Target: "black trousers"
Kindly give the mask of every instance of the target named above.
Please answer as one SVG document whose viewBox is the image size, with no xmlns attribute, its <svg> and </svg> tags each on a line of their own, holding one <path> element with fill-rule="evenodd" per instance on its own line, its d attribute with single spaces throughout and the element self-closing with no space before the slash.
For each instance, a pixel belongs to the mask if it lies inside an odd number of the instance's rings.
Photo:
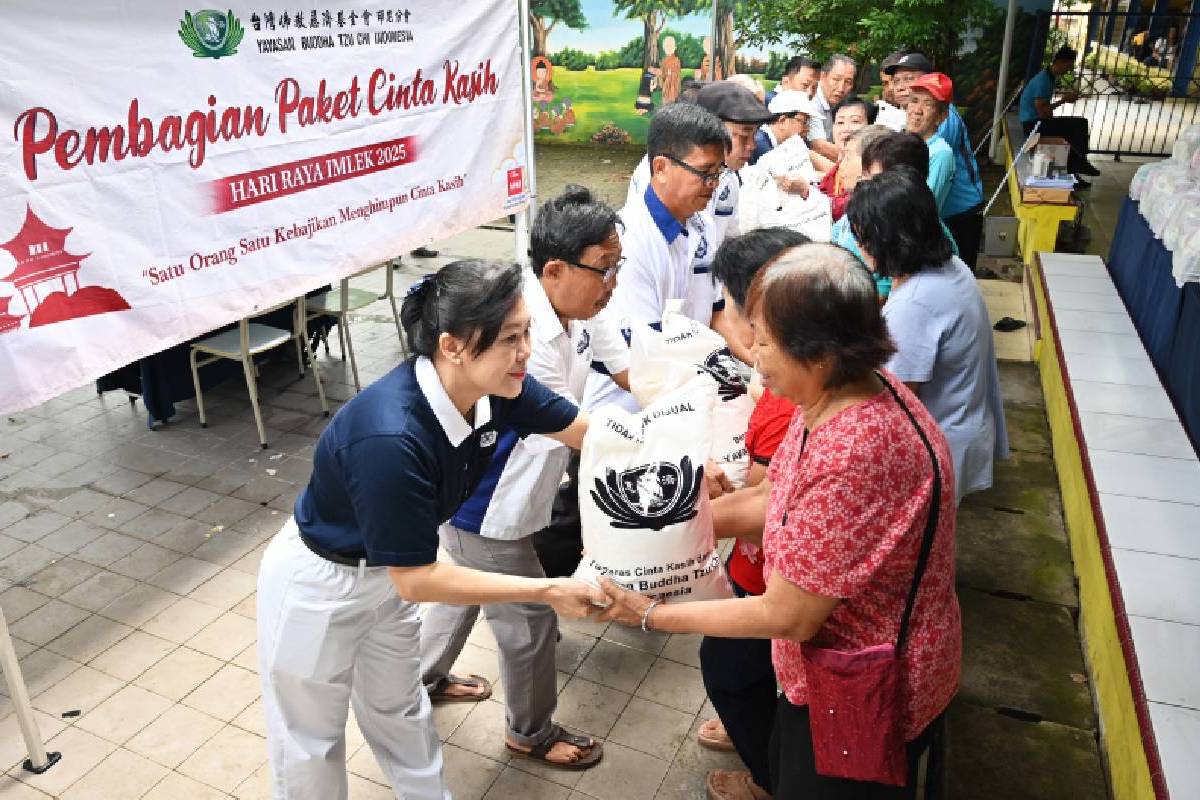
<svg viewBox="0 0 1200 800">
<path fill-rule="evenodd" d="M 780 695 L 771 745 L 771 768 L 774 790 L 774 800 L 911 800 L 915 799 L 919 759 L 940 734 L 943 715 L 938 717 L 914 740 L 907 744 L 908 786 L 899 787 L 876 783 L 820 776 L 816 773 L 808 706 L 797 706 L 790 703 L 784 695 Z M 927 787 L 935 787 L 940 780 L 933 756 L 939 748 L 933 747 L 926 782 Z"/>
<path fill-rule="evenodd" d="M 973 272 L 976 267 L 982 235 L 983 226 L 982 203 L 973 208 L 950 217 L 946 217 L 943 221 L 953 236 L 958 247 L 960 257 Z"/>
<path fill-rule="evenodd" d="M 579 452 L 572 452 L 567 469 L 568 480 L 560 488 L 553 505 L 550 525 L 532 535 L 532 541 L 542 567 L 548 577 L 567 577 L 573 574 L 581 559 L 582 551 L 581 524 L 578 499 L 578 472 L 580 463 Z"/>
<path fill-rule="evenodd" d="M 1022 127 L 1027 136 L 1033 129 L 1034 125 L 1040 122 L 1039 132 L 1041 136 L 1057 136 L 1066 140 L 1070 149 L 1067 168 L 1069 172 L 1078 173 L 1083 166 L 1087 164 L 1087 157 L 1090 151 L 1088 119 L 1080 117 L 1052 117 L 1040 119 L 1036 122 L 1023 122 Z"/>
<path fill-rule="evenodd" d="M 771 641 L 764 639 L 736 639 L 703 637 L 699 652 L 702 677 L 708 695 L 736 749 L 757 784 L 770 793 L 772 784 L 769 760 L 770 741 L 776 713 L 777 697 L 776 681 L 771 658 Z M 735 590 L 740 598 L 747 593 L 734 583 Z"/>
</svg>

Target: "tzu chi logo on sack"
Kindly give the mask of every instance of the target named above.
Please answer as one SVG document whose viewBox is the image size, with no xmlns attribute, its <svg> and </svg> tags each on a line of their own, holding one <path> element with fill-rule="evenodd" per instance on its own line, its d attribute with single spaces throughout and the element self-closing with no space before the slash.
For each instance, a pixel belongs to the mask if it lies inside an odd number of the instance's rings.
<svg viewBox="0 0 1200 800">
<path fill-rule="evenodd" d="M 723 402 L 728 402 L 747 393 L 747 388 L 738 370 L 731 352 L 726 346 L 714 351 L 706 358 L 698 371 L 699 374 L 708 374 L 718 383 L 718 395 Z"/>
<path fill-rule="evenodd" d="M 237 48 L 244 36 L 244 30 L 240 22 L 231 10 L 224 13 L 209 9 L 199 11 L 194 14 L 185 11 L 178 34 L 183 43 L 191 49 L 195 57 L 217 59 L 237 53 Z"/>
<path fill-rule="evenodd" d="M 618 472 L 611 468 L 606 470 L 605 479 L 595 478 L 595 487 L 590 494 L 598 507 L 612 519 L 611 527 L 622 529 L 640 529 L 661 530 L 666 527 L 693 519 L 697 514 L 696 503 L 703 477 L 703 467 L 694 468 L 689 457 L 685 455 L 678 465 L 670 462 L 658 462 L 631 468 Z"/>
</svg>

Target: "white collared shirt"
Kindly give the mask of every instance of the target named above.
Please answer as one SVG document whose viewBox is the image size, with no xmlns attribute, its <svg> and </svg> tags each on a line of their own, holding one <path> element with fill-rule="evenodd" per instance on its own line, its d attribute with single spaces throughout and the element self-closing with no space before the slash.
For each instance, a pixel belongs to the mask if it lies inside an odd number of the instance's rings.
<svg viewBox="0 0 1200 800">
<path fill-rule="evenodd" d="M 710 325 L 714 312 L 724 307 L 722 290 L 712 279 L 708 269 L 716 249 L 711 229 L 711 217 L 704 211 L 691 216 L 684 225 L 672 218 L 651 188 L 647 187 L 640 198 L 624 207 L 620 213 L 623 223 L 621 242 L 626 261 L 609 305 L 601 315 L 623 329 L 636 325 L 659 325 L 669 302 L 682 303 L 682 313 L 704 325 Z M 592 373 L 588 378 L 582 406 L 590 409 L 613 402 L 631 411 L 639 410 L 632 395 L 619 387 L 607 376 Z"/>
<path fill-rule="evenodd" d="M 815 116 L 810 116 L 809 120 L 808 137 L 809 142 L 819 140 L 832 141 L 832 129 L 833 119 L 832 108 L 824 95 L 819 82 L 814 99 L 822 114 Z"/>
<path fill-rule="evenodd" d="M 492 420 L 490 397 L 484 394 L 476 403 L 473 411 L 474 422 L 470 424 L 454 405 L 443 385 L 430 358 L 422 356 L 416 360 L 414 368 L 417 383 L 435 415 L 451 445 L 457 448 L 475 430 L 482 427 Z"/>
<path fill-rule="evenodd" d="M 527 366 L 528 373 L 548 388 L 577 404 L 584 393 L 586 380 L 593 367 L 602 367 L 611 375 L 629 369 L 629 349 L 619 331 L 608 319 L 573 320 L 564 328 L 538 278 L 530 271 L 525 271 L 523 295 L 531 317 L 532 350 Z M 549 525 L 553 502 L 569 458 L 569 449 L 549 437 L 533 435 L 518 440 L 502 463 L 496 458 L 481 483 L 481 487 L 492 486 L 490 500 L 478 532 L 485 537 L 506 540 L 521 539 Z M 492 484 L 488 478 L 498 470 L 499 474 Z"/>
<path fill-rule="evenodd" d="M 875 120 L 875 124 L 883 125 L 897 132 L 904 132 L 907 122 L 905 110 L 897 106 L 893 105 L 882 99 L 876 101 L 877 111 L 877 115 Z"/>
<path fill-rule="evenodd" d="M 730 169 L 722 178 L 703 212 L 709 215 L 710 221 L 706 233 L 711 239 L 711 252 L 715 252 L 725 237 L 737 235 L 739 231 L 739 223 L 737 218 L 741 180 L 735 172 Z M 644 156 L 631 175 L 625 203 L 626 207 L 643 203 L 644 194 L 650 181 L 650 171 L 648 156 Z"/>
</svg>

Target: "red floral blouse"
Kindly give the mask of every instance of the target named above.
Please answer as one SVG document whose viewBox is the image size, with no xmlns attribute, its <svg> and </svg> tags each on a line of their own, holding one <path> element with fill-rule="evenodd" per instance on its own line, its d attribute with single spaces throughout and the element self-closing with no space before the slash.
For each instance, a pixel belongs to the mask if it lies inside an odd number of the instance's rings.
<svg viewBox="0 0 1200 800">
<path fill-rule="evenodd" d="M 933 477 L 928 453 L 911 422 L 887 390 L 872 399 L 841 411 L 806 437 L 802 409 L 798 407 L 786 438 L 773 459 L 767 475 L 772 482 L 763 542 L 768 574 L 775 572 L 807 592 L 842 599 L 812 641 L 817 645 L 843 651 L 896 641 L 905 601 L 912 579 L 932 493 Z M 955 591 L 955 497 L 953 463 L 944 436 L 915 395 L 890 373 L 884 373 L 923 429 L 938 456 L 942 477 L 940 520 L 911 618 L 907 645 L 902 655 L 906 690 L 905 739 L 912 741 L 947 706 L 958 688 L 961 662 L 961 619 Z M 795 706 L 808 703 L 799 641 L 776 640 L 772 644 L 774 668 L 786 696 Z"/>
</svg>

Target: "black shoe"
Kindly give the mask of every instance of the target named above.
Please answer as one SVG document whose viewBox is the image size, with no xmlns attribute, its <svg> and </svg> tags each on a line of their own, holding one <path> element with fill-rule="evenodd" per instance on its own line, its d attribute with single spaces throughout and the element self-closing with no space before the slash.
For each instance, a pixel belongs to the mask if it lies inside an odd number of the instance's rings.
<svg viewBox="0 0 1200 800">
<path fill-rule="evenodd" d="M 1023 328 L 1028 324 L 1024 321 L 1015 319 L 1009 316 L 1005 316 L 994 324 L 993 328 L 998 331 L 1005 332 L 1011 332 Z"/>
<path fill-rule="evenodd" d="M 419 258 L 434 258 L 439 255 L 439 251 L 430 249 L 425 247 L 420 247 L 411 251 L 410 255 Z"/>
<path fill-rule="evenodd" d="M 1084 179 L 1078 175 L 1076 175 L 1076 180 L 1075 184 L 1074 189 L 1079 190 L 1086 190 L 1092 188 L 1092 183 Z"/>
<path fill-rule="evenodd" d="M 1084 160 L 1082 164 L 1075 172 L 1079 175 L 1085 175 L 1091 177 L 1096 177 L 1102 174 L 1100 170 L 1088 161 Z"/>
</svg>

